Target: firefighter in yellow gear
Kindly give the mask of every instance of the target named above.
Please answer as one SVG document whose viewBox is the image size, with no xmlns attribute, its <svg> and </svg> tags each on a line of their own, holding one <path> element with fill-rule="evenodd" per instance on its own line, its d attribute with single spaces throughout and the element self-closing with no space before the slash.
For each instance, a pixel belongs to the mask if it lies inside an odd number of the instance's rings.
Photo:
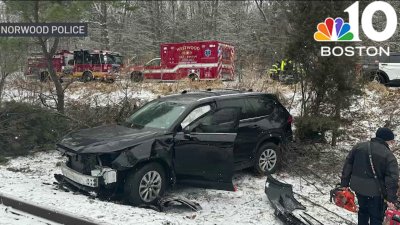
<svg viewBox="0 0 400 225">
<path fill-rule="evenodd" d="M 282 59 L 281 61 L 277 61 L 272 67 L 269 71 L 270 76 L 273 80 L 277 80 L 283 82 L 285 82 L 291 80 L 297 80 L 300 73 L 304 72 L 301 67 L 300 65 L 294 63 L 290 60 L 286 59 Z"/>
<path fill-rule="evenodd" d="M 270 74 L 270 77 L 275 80 L 279 80 L 280 76 L 284 73 L 286 69 L 288 64 L 292 65 L 290 64 L 293 62 L 286 60 L 288 59 L 284 59 L 279 62 L 280 61 L 275 62 L 277 63 L 271 66 L 273 67 L 269 70 Z"/>
<path fill-rule="evenodd" d="M 275 80 L 278 80 L 279 79 L 280 67 L 281 69 L 280 64 L 280 62 L 278 61 L 274 64 L 273 64 L 271 69 L 269 69 L 269 73 L 271 78 Z"/>
</svg>

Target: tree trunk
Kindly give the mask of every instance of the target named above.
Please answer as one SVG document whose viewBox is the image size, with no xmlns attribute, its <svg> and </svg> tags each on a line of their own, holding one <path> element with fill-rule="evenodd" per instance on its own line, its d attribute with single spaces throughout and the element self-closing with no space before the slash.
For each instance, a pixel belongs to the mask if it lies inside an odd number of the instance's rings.
<svg viewBox="0 0 400 225">
<path fill-rule="evenodd" d="M 107 23 L 108 16 L 107 13 L 107 3 L 103 1 L 101 3 L 101 24 L 101 38 L 102 42 L 101 42 L 103 46 L 101 47 L 105 50 L 110 50 L 109 35 Z"/>
<path fill-rule="evenodd" d="M 172 25 L 172 42 L 176 42 L 176 9 L 175 0 L 171 0 L 172 17 L 173 24 Z"/>
<path fill-rule="evenodd" d="M 59 37 L 55 37 L 52 47 L 48 50 L 47 45 L 47 40 L 49 39 L 43 39 L 43 38 L 39 36 L 38 41 L 42 49 L 43 54 L 46 59 L 48 67 L 50 77 L 55 86 L 56 92 L 57 97 L 56 108 L 58 112 L 64 114 L 64 90 L 54 68 L 52 61 L 52 59 L 57 50 L 59 42 Z M 34 19 L 36 23 L 39 23 L 39 1 L 35 1 L 34 10 Z"/>
<path fill-rule="evenodd" d="M 339 126 L 337 127 L 333 127 L 332 132 L 332 140 L 331 144 L 332 146 L 336 146 L 337 144 L 337 139 L 339 136 Z M 340 114 L 341 110 L 340 103 L 337 103 L 335 109 L 336 107 L 335 111 L 335 115 L 334 117 L 337 123 L 339 123 L 340 119 L 341 119 L 341 115 Z"/>
<path fill-rule="evenodd" d="M 2 106 L 1 102 L 2 104 L 3 91 L 5 84 L 6 79 L 9 74 L 5 73 L 3 73 L 1 74 L 0 83 L 0 109 Z"/>
<path fill-rule="evenodd" d="M 65 110 L 64 109 L 64 91 L 62 87 L 61 83 L 54 68 L 52 61 L 53 56 L 55 53 L 58 46 L 59 41 L 59 37 L 56 37 L 53 43 L 53 45 L 50 51 L 47 50 L 46 43 L 43 39 L 39 37 L 39 41 L 43 52 L 47 62 L 50 77 L 55 86 L 56 91 L 57 99 L 56 105 L 57 111 L 63 114 Z"/>
</svg>

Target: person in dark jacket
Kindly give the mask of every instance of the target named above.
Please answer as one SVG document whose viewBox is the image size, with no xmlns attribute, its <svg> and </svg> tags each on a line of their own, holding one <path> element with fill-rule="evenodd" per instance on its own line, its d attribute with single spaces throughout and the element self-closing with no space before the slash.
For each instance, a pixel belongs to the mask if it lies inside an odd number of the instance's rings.
<svg viewBox="0 0 400 225">
<path fill-rule="evenodd" d="M 394 205 L 397 201 L 397 193 L 399 177 L 399 172 L 398 163 L 392 151 L 390 150 L 389 145 L 394 144 L 394 133 L 388 128 L 384 127 L 377 130 L 376 137 L 367 142 L 360 143 L 353 147 L 347 157 L 343 168 L 341 180 L 341 186 L 346 188 L 350 187 L 356 194 L 359 206 L 358 217 L 358 225 L 372 225 L 381 225 L 383 221 L 386 206 L 385 199 L 388 208 L 394 209 Z M 369 144 L 372 155 L 372 161 L 377 179 L 374 178 L 374 174 L 371 165 L 369 157 Z"/>
</svg>

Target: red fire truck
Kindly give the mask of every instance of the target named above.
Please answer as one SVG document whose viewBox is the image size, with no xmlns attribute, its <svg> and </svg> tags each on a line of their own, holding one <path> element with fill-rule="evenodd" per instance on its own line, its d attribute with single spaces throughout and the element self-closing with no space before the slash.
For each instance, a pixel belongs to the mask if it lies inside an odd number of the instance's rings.
<svg viewBox="0 0 400 225">
<path fill-rule="evenodd" d="M 61 78 L 67 77 L 78 78 L 85 82 L 98 79 L 109 81 L 114 81 L 119 74 L 122 66 L 123 66 L 122 57 L 119 53 L 115 52 L 94 50 L 93 51 L 87 50 L 70 51 L 66 50 L 61 50 L 54 55 L 52 61 L 55 70 L 58 76 Z M 49 74 L 46 60 L 41 54 L 37 53 L 38 54 L 32 54 L 28 59 L 28 64 L 26 76 L 38 77 L 42 81 L 49 79 Z"/>
<path fill-rule="evenodd" d="M 235 55 L 233 46 L 229 44 L 217 41 L 195 41 L 197 42 L 177 43 L 171 43 L 161 44 L 160 49 L 160 54 L 161 58 L 156 58 L 151 60 L 142 66 L 133 66 L 129 68 L 129 76 L 134 81 L 141 81 L 144 79 L 169 81 L 167 80 L 177 80 L 185 78 L 188 78 L 192 80 L 234 80 L 235 76 L 234 69 L 234 57 Z"/>
</svg>

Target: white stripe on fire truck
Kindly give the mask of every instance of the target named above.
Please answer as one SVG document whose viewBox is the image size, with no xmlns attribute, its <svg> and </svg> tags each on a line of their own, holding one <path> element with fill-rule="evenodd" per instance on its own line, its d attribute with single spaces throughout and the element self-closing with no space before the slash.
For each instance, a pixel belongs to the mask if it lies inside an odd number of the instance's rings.
<svg viewBox="0 0 400 225">
<path fill-rule="evenodd" d="M 179 64 L 173 68 L 171 69 L 162 69 L 152 70 L 148 69 L 143 71 L 143 73 L 173 73 L 177 71 L 179 69 L 185 68 L 190 69 L 195 68 L 210 67 L 214 67 L 218 66 L 218 63 L 205 63 L 203 64 Z"/>
</svg>

